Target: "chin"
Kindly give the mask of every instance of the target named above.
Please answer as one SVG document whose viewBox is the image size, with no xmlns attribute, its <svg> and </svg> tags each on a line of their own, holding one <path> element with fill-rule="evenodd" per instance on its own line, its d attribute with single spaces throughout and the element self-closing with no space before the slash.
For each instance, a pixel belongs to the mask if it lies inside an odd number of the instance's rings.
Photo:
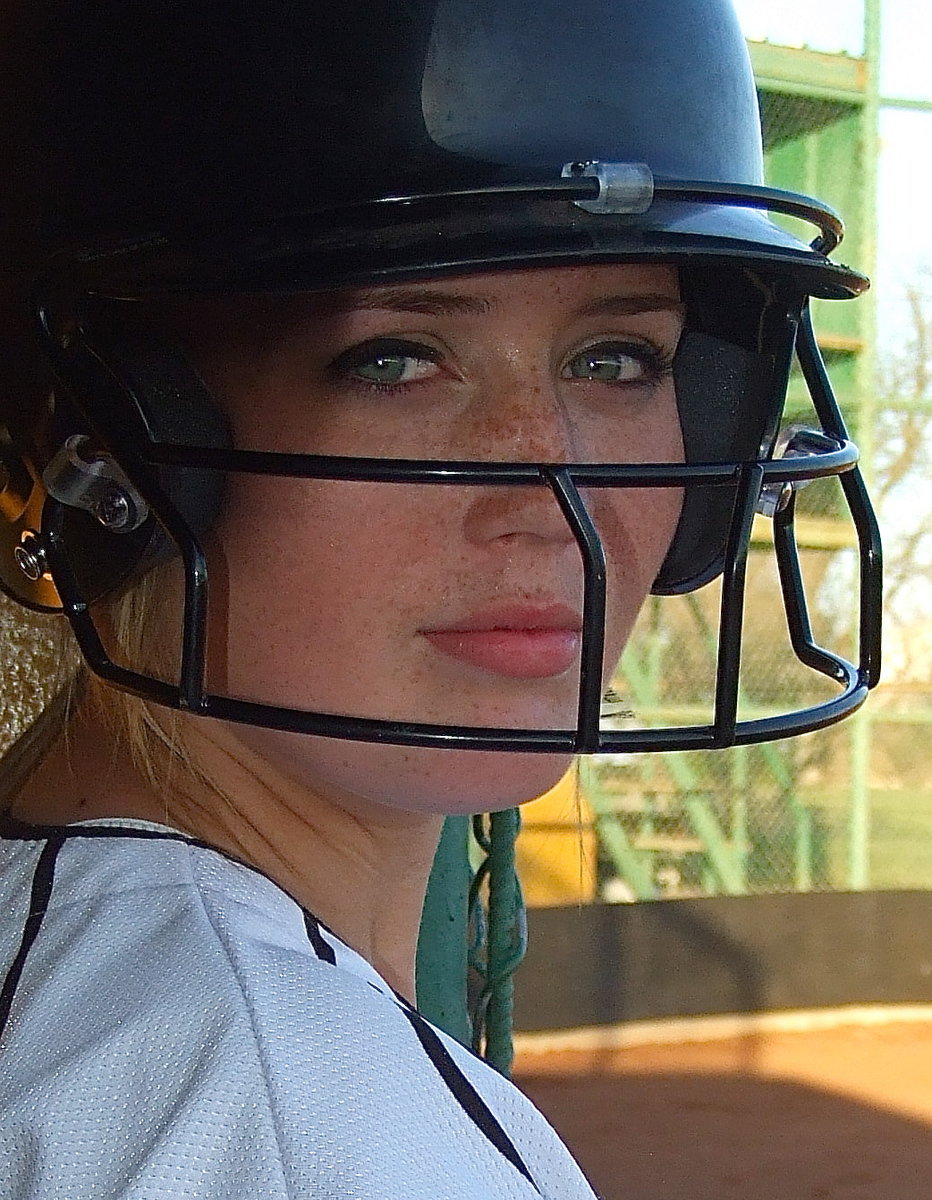
<svg viewBox="0 0 932 1200">
<path fill-rule="evenodd" d="M 555 785 L 571 766 L 574 756 L 570 754 L 536 754 L 496 751 L 439 751 L 423 750 L 416 753 L 439 758 L 439 764 L 424 762 L 422 779 L 412 782 L 411 790 L 404 798 L 404 806 L 449 815 L 466 815 L 484 812 L 492 812 L 519 806 L 537 798 Z"/>
<path fill-rule="evenodd" d="M 356 742 L 244 727 L 235 734 L 275 771 L 311 795 L 323 796 L 356 812 L 377 809 L 450 815 L 463 815 L 511 808 L 534 799 L 556 784 L 573 762 L 572 753 L 544 754 L 497 751 L 450 750 Z"/>
</svg>

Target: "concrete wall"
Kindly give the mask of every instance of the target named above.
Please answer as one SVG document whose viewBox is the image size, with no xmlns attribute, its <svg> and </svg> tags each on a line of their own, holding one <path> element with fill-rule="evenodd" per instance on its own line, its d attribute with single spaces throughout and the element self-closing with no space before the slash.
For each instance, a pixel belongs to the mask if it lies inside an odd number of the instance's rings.
<svg viewBox="0 0 932 1200">
<path fill-rule="evenodd" d="M 932 1003 L 932 892 L 897 892 L 770 895 L 537 909 L 529 912 L 530 950 L 516 980 L 516 1029 L 520 1032 L 566 1029 L 648 1019 L 852 1005 Z"/>
</svg>

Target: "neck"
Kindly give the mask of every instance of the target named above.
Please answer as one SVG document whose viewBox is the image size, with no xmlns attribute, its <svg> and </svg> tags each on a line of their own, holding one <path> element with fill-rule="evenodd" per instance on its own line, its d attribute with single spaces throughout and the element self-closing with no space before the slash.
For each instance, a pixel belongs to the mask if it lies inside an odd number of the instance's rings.
<svg viewBox="0 0 932 1200">
<path fill-rule="evenodd" d="M 48 823 L 65 823 L 101 817 L 130 817 L 170 824 L 244 860 L 261 871 L 371 962 L 391 986 L 413 1002 L 415 958 L 423 899 L 442 823 L 441 816 L 367 804 L 361 798 L 319 788 L 312 793 L 247 748 L 227 725 L 182 717 L 182 736 L 195 774 L 175 764 L 165 775 L 165 787 L 156 791 L 145 781 L 92 711 L 80 716 L 17 797 L 11 811 L 18 819 Z"/>
</svg>

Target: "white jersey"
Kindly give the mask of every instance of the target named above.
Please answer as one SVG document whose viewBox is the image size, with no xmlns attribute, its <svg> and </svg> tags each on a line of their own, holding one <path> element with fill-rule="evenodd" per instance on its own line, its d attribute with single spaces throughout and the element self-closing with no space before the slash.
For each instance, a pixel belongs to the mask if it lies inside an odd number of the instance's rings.
<svg viewBox="0 0 932 1200">
<path fill-rule="evenodd" d="M 5 825 L 0 845 L 0 1194 L 3 1200 L 529 1200 L 592 1200 L 593 1194 L 553 1130 L 519 1091 L 402 1001 L 369 964 L 261 874 L 174 830 L 138 821 L 112 820 L 57 828 Z"/>
</svg>

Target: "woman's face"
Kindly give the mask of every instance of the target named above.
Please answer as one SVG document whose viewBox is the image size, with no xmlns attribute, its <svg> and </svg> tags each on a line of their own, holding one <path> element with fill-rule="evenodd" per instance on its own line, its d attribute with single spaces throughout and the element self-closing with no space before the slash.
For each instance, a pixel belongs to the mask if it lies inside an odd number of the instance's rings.
<svg viewBox="0 0 932 1200">
<path fill-rule="evenodd" d="M 583 595 L 580 551 L 548 488 L 315 481 L 242 476 L 230 480 L 211 558 L 210 687 L 244 699 L 324 712 L 410 721 L 488 726 L 564 728 L 575 724 Z M 679 461 L 683 450 L 670 366 L 683 322 L 676 273 L 660 265 L 582 267 L 477 275 L 340 293 L 290 302 L 256 336 L 206 337 L 198 365 L 231 421 L 236 446 L 249 449 L 373 457 L 531 462 Z M 565 756 L 426 750 L 345 742 L 241 727 L 235 735 L 302 784 L 400 808 L 471 812 L 531 798 L 554 782 L 569 763 Z M 675 530 L 682 496 L 676 489 L 597 489 L 583 492 L 609 564 L 605 672 L 607 683 Z"/>
</svg>

